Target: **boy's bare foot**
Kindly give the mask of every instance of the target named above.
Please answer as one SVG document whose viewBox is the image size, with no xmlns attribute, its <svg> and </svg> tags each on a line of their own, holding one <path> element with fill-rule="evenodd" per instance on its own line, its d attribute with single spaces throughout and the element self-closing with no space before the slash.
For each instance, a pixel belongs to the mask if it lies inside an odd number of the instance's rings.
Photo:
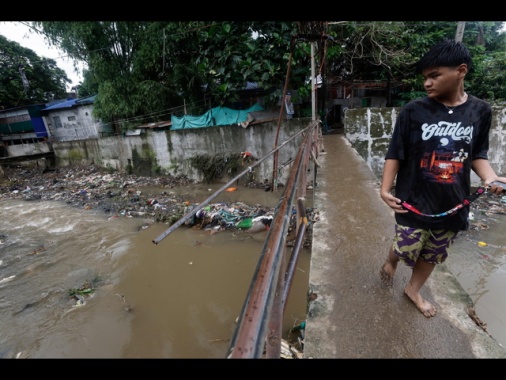
<svg viewBox="0 0 506 380">
<path fill-rule="evenodd" d="M 392 287 L 393 285 L 393 278 L 395 273 L 395 269 L 389 261 L 386 261 L 383 265 L 380 271 L 380 278 L 383 284 Z"/>
<path fill-rule="evenodd" d="M 412 301 L 424 316 L 428 318 L 435 316 L 437 311 L 436 307 L 429 302 L 424 299 L 419 293 L 410 293 L 408 288 L 409 284 L 404 290 L 404 294 Z"/>
</svg>

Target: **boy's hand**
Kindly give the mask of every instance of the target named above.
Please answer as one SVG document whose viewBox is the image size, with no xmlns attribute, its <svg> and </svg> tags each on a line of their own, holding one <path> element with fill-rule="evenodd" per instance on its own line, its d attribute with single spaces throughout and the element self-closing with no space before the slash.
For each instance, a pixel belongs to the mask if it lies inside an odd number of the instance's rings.
<svg viewBox="0 0 506 380">
<path fill-rule="evenodd" d="M 406 213 L 409 211 L 401 205 L 401 201 L 400 199 L 395 197 L 389 192 L 381 191 L 380 194 L 381 197 L 384 202 L 397 213 Z"/>
<path fill-rule="evenodd" d="M 489 192 L 493 194 L 499 195 L 503 193 L 506 193 L 506 181 L 504 181 L 497 180 L 489 183 L 489 187 L 490 186 Z"/>
</svg>

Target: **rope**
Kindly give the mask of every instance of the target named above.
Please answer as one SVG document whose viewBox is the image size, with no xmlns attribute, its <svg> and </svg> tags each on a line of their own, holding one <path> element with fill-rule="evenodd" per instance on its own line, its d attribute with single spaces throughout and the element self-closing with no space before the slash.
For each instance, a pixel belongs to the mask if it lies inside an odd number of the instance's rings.
<svg viewBox="0 0 506 380">
<path fill-rule="evenodd" d="M 490 186 L 485 187 L 480 185 L 476 191 L 465 199 L 459 204 L 451 209 L 441 213 L 437 214 L 426 214 L 422 212 L 413 206 L 409 204 L 405 201 L 401 201 L 401 205 L 406 209 L 419 215 L 436 218 L 441 217 L 449 216 L 454 214 L 461 209 L 467 206 L 485 192 L 490 189 Z"/>
</svg>

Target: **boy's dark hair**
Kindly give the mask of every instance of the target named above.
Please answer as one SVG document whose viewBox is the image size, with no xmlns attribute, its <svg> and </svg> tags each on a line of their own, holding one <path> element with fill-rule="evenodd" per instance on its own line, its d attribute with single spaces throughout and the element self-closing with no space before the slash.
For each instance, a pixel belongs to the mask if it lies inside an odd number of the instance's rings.
<svg viewBox="0 0 506 380">
<path fill-rule="evenodd" d="M 429 68 L 442 67 L 456 67 L 463 63 L 467 65 L 469 70 L 472 63 L 472 59 L 469 51 L 462 42 L 458 42 L 450 39 L 445 39 L 432 47 L 418 62 L 416 66 L 416 72 L 419 73 Z"/>
</svg>

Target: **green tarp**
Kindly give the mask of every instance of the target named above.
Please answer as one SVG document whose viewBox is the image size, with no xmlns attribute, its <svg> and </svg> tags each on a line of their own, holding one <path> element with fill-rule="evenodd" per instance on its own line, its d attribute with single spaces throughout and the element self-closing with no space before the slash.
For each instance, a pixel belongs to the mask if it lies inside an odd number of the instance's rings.
<svg viewBox="0 0 506 380">
<path fill-rule="evenodd" d="M 211 109 L 211 110 L 200 116 L 185 115 L 180 117 L 172 115 L 171 119 L 172 125 L 171 130 L 187 129 L 209 127 L 213 126 L 236 125 L 247 120 L 248 114 L 247 113 L 264 110 L 258 103 L 247 109 L 243 110 L 236 110 L 225 107 L 216 107 Z"/>
</svg>

